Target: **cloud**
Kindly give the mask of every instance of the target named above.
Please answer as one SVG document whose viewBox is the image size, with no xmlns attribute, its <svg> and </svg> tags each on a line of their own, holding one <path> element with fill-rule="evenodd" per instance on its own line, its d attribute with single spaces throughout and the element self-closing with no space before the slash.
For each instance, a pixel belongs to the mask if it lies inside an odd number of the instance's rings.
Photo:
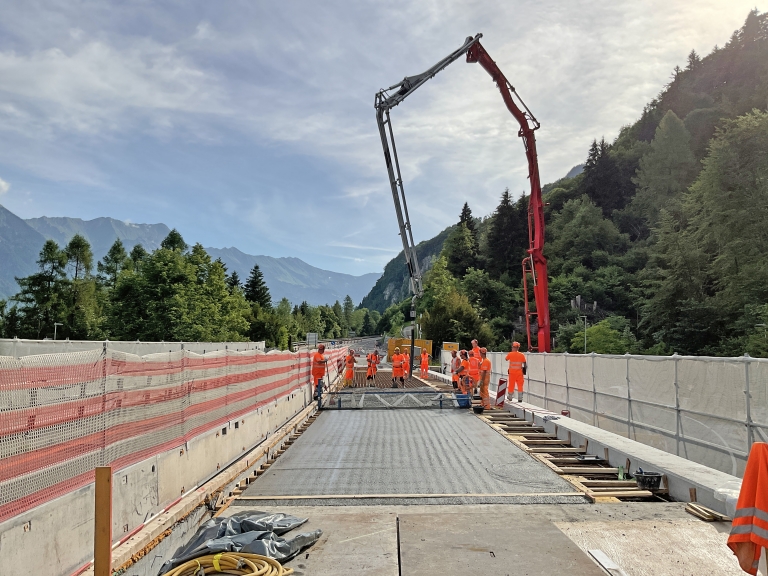
<svg viewBox="0 0 768 576">
<path fill-rule="evenodd" d="M 407 76 L 424 71 L 478 31 L 484 33 L 483 44 L 543 125 L 536 135 L 543 182 L 554 181 L 584 159 L 592 138 L 614 138 L 621 126 L 633 122 L 692 48 L 705 55 L 715 43 L 724 44 L 753 6 L 753 0 L 596 2 L 588 0 L 484 0 L 443 2 L 302 0 L 287 3 L 235 2 L 213 12 L 204 0 L 175 3 L 62 3 L 45 0 L 39 3 L 20 3 L 0 21 L 0 169 L 9 164 L 21 172 L 40 212 L 101 215 L 107 199 L 115 217 L 135 222 L 158 221 L 194 232 L 206 246 L 234 245 L 251 252 L 271 251 L 301 257 L 317 265 L 349 259 L 348 273 L 374 271 L 401 249 L 373 107 L 374 92 Z M 455 221 L 465 200 L 477 216 L 491 213 L 506 186 L 516 196 L 528 190 L 526 159 L 516 127 L 490 77 L 477 65 L 458 60 L 418 90 L 391 113 L 415 240 L 425 240 Z M 360 244 L 333 242 L 350 229 L 360 230 Z M 61 183 L 77 184 L 55 196 Z"/>
<path fill-rule="evenodd" d="M 10 184 L 1 178 L 0 179 L 0 196 L 5 195 L 3 194 L 7 193 L 10 188 Z"/>
</svg>

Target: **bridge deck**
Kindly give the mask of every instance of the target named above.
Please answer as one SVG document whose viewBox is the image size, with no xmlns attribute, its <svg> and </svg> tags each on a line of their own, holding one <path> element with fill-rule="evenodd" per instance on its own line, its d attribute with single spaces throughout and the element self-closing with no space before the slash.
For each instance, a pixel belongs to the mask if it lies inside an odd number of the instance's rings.
<svg viewBox="0 0 768 576">
<path fill-rule="evenodd" d="M 572 486 L 548 468 L 531 458 L 471 413 L 452 409 L 402 410 L 325 411 L 305 434 L 255 482 L 250 485 L 236 504 L 255 504 L 252 498 L 279 497 L 262 504 L 297 503 L 320 505 L 339 505 L 383 503 L 457 504 L 462 503 L 551 503 L 586 502 Z M 357 495 L 367 495 L 362 499 L 348 498 Z"/>
</svg>

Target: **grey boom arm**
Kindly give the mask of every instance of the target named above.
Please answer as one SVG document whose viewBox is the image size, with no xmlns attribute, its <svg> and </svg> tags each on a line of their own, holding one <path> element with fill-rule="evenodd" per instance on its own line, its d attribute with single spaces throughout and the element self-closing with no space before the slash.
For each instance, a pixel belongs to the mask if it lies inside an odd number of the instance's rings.
<svg viewBox="0 0 768 576">
<path fill-rule="evenodd" d="M 478 33 L 474 38 L 469 36 L 461 47 L 423 73 L 405 78 L 400 82 L 386 89 L 381 89 L 375 96 L 376 115 L 391 187 L 406 263 L 409 271 L 411 291 L 414 299 L 423 296 L 422 276 L 415 250 L 415 246 L 407 206 L 391 123 L 390 110 L 399 104 L 410 94 L 444 68 L 465 54 L 483 35 Z"/>
</svg>

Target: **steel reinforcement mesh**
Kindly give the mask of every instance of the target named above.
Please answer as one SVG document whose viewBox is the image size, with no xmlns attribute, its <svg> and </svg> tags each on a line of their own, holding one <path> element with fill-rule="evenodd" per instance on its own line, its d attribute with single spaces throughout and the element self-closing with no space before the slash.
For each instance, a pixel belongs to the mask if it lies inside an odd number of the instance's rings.
<svg viewBox="0 0 768 576">
<path fill-rule="evenodd" d="M 17 357 L 0 356 L 0 522 L 88 484 L 94 480 L 94 467 L 110 465 L 117 470 L 181 445 L 195 437 L 290 393 L 310 381 L 311 360 L 308 351 L 300 353 L 221 350 L 201 355 L 186 350 L 138 356 L 105 346 L 99 350 Z M 346 349 L 337 349 L 326 352 L 333 377 Z"/>
<path fill-rule="evenodd" d="M 329 394 L 324 398 L 323 409 L 337 410 L 354 409 L 405 409 L 409 408 L 422 409 L 430 408 L 441 409 L 451 409 L 458 406 L 453 394 L 449 394 L 438 392 L 427 387 L 418 389 L 402 390 L 384 390 L 372 387 L 367 389 L 357 389 L 353 391 L 349 389 Z"/>
</svg>

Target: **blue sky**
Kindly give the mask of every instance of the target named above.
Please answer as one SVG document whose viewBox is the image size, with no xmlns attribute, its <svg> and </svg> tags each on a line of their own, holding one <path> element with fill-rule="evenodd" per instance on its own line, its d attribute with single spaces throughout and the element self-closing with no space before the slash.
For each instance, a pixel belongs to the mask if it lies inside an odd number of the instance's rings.
<svg viewBox="0 0 768 576">
<path fill-rule="evenodd" d="M 140 223 L 162 222 L 181 231 L 187 241 L 216 247 L 235 246 L 247 253 L 298 257 L 318 267 L 355 274 L 378 271 L 401 249 L 373 108 L 374 92 L 424 70 L 461 45 L 465 37 L 482 31 L 484 45 L 543 125 L 538 134 L 542 181 L 552 182 L 584 159 L 592 138 L 614 138 L 621 126 L 633 122 L 692 48 L 704 55 L 740 27 L 756 0 L 643 0 L 623 1 L 567 0 L 281 1 L 4 1 L 0 12 L 0 203 L 21 217 L 68 216 L 86 219 L 104 216 Z M 392 114 L 416 241 L 428 238 L 455 221 L 465 200 L 477 216 L 491 213 L 506 186 L 518 197 L 527 186 L 525 159 L 517 128 L 489 77 L 477 66 L 457 61 L 414 94 Z"/>
</svg>

